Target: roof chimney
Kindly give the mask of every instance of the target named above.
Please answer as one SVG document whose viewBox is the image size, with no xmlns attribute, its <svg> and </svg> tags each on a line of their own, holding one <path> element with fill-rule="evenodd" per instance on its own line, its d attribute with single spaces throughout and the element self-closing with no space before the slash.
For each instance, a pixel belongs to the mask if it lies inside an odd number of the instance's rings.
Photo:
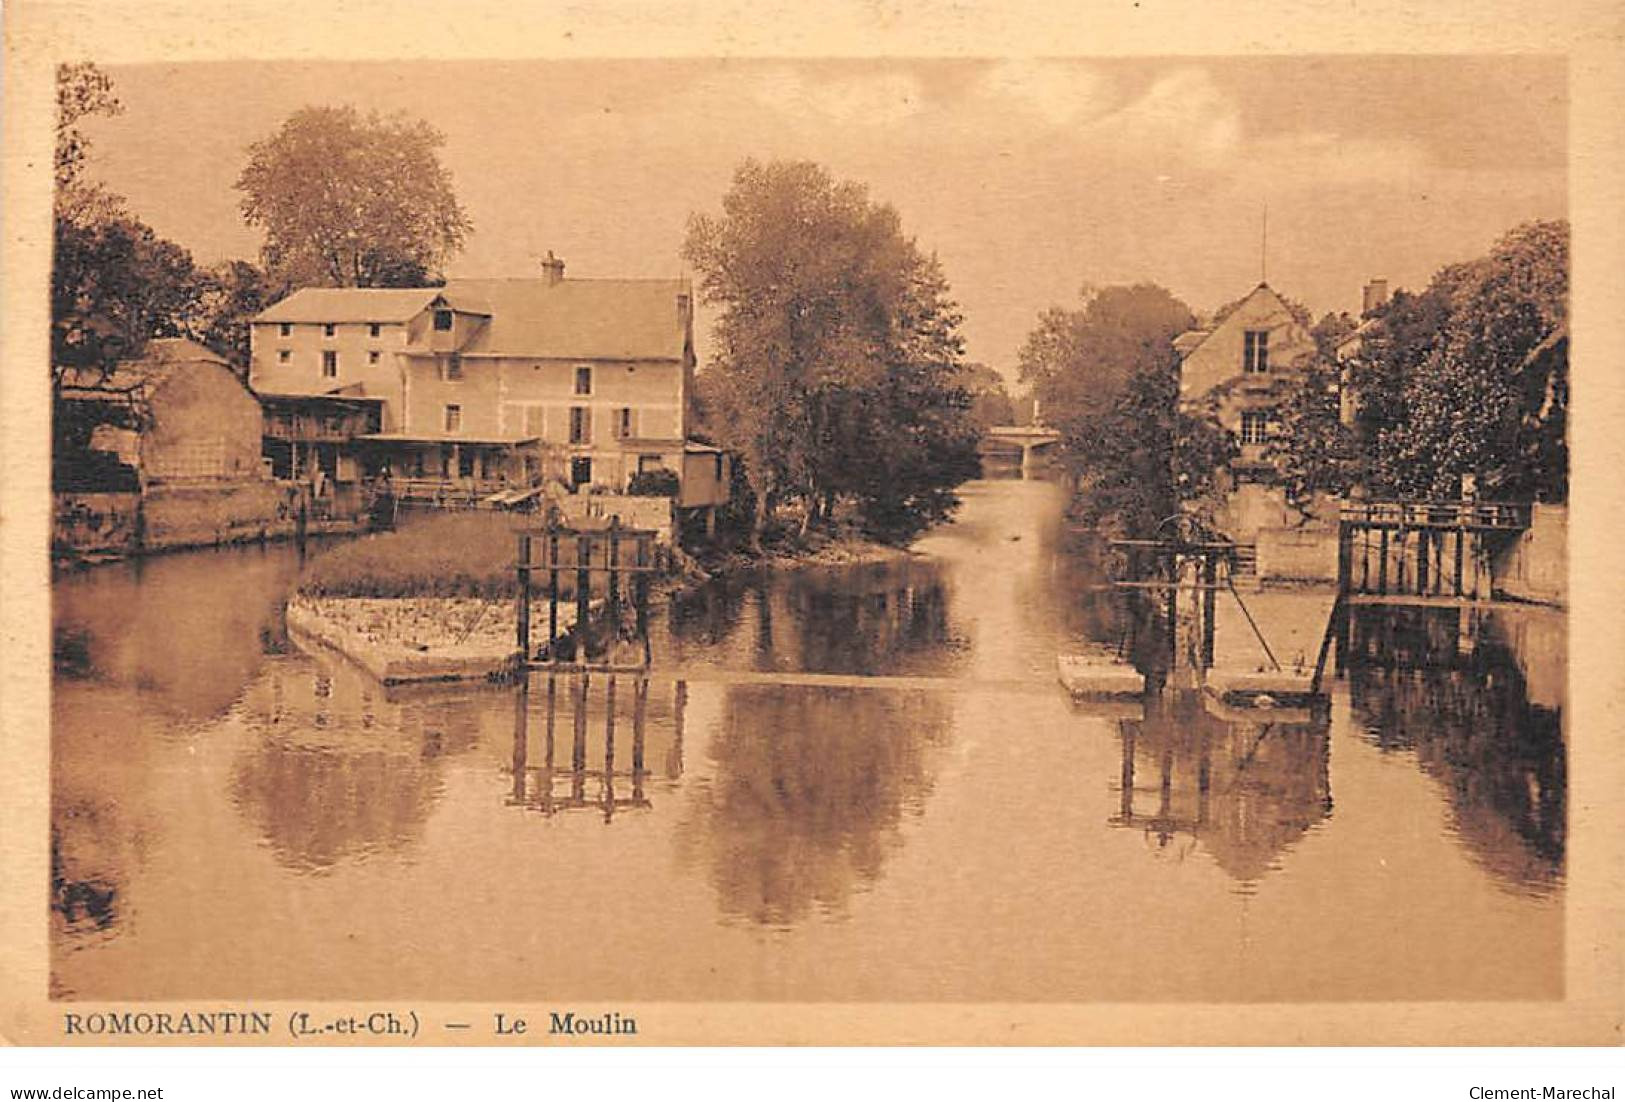
<svg viewBox="0 0 1625 1102">
<path fill-rule="evenodd" d="M 1368 317 L 1384 306 L 1388 300 L 1388 287 L 1386 279 L 1372 279 L 1364 286 L 1362 313 L 1362 317 Z"/>
<path fill-rule="evenodd" d="M 548 285 L 555 285 L 564 280 L 565 261 L 556 257 L 550 249 L 546 257 L 541 263 Z"/>
</svg>

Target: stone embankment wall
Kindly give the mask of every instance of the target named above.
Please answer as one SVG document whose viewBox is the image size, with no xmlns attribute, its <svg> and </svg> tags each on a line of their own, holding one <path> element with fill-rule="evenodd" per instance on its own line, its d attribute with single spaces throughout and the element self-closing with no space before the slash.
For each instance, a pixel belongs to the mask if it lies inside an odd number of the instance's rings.
<svg viewBox="0 0 1625 1102">
<path fill-rule="evenodd" d="M 1530 526 L 1511 544 L 1495 553 L 1492 560 L 1492 575 L 1496 596 L 1563 606 L 1567 605 L 1567 506 L 1535 504 L 1533 508 Z"/>
<path fill-rule="evenodd" d="M 263 480 L 239 482 L 158 486 L 141 493 L 55 493 L 52 551 L 54 555 L 127 554 L 290 537 L 297 532 L 300 491 L 289 484 Z M 357 530 L 365 518 L 344 516 L 329 517 L 306 513 L 308 532 Z"/>
<path fill-rule="evenodd" d="M 1310 527 L 1306 528 L 1263 528 L 1258 531 L 1256 548 L 1258 577 L 1261 581 L 1336 582 L 1338 563 L 1337 530 L 1333 528 Z"/>
</svg>

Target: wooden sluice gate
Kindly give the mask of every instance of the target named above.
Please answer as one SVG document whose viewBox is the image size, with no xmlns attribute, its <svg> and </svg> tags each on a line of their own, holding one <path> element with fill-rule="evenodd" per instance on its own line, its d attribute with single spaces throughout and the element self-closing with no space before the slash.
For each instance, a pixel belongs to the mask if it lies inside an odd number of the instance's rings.
<svg viewBox="0 0 1625 1102">
<path fill-rule="evenodd" d="M 521 531 L 518 536 L 517 643 L 524 671 L 639 673 L 650 665 L 649 622 L 649 583 L 658 566 L 655 530 L 623 528 L 616 517 L 599 527 L 553 525 Z M 531 607 L 538 575 L 546 578 L 547 618 L 545 643 L 534 645 Z M 561 609 L 574 607 L 570 624 L 561 631 Z M 601 581 L 602 600 L 593 600 L 594 581 Z M 570 584 L 572 605 L 563 605 L 566 581 Z"/>
<path fill-rule="evenodd" d="M 1121 556 L 1123 570 L 1112 586 L 1126 596 L 1124 639 L 1115 655 L 1063 655 L 1058 662 L 1061 679 L 1076 700 L 1171 690 L 1202 690 L 1230 704 L 1270 706 L 1303 704 L 1321 698 L 1319 669 L 1285 668 L 1234 582 L 1238 545 L 1209 531 L 1193 519 L 1181 516 L 1165 521 L 1156 538 L 1111 540 L 1110 547 Z M 1227 659 L 1219 654 L 1218 624 L 1220 595 L 1234 602 L 1245 624 L 1244 636 L 1255 641 L 1265 660 L 1254 667 L 1237 663 L 1235 647 L 1229 648 Z M 1136 646 L 1132 665 L 1122 657 L 1133 633 L 1148 633 L 1154 641 L 1150 647 Z"/>
<path fill-rule="evenodd" d="M 1490 598 L 1488 555 L 1492 541 L 1524 531 L 1530 520 L 1529 504 L 1465 501 L 1365 502 L 1343 506 L 1339 520 L 1338 589 L 1341 595 L 1389 597 L 1414 596 L 1481 600 Z"/>
</svg>

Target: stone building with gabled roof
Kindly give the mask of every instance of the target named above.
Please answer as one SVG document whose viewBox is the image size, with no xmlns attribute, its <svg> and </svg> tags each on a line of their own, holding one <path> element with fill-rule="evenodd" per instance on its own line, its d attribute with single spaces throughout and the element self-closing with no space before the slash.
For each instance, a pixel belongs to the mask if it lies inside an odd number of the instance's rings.
<svg viewBox="0 0 1625 1102">
<path fill-rule="evenodd" d="M 1241 451 L 1229 470 L 1225 507 L 1218 519 L 1222 530 L 1242 544 L 1255 544 L 1261 529 L 1286 527 L 1294 522 L 1279 486 L 1272 485 L 1274 465 L 1265 455 L 1269 439 L 1276 430 L 1278 408 L 1301 379 L 1304 364 L 1317 350 L 1308 318 L 1264 282 L 1205 326 L 1180 335 L 1173 343 L 1180 360 L 1180 401 L 1186 408 L 1212 411 L 1221 425 L 1235 435 Z"/>
<path fill-rule="evenodd" d="M 619 490 L 638 472 L 662 467 L 682 477 L 694 367 L 692 291 L 685 280 L 564 278 L 563 262 L 549 256 L 539 278 L 461 279 L 433 289 L 302 289 L 254 318 L 251 329 L 251 385 L 262 394 L 378 401 L 377 427 L 353 441 L 363 477 L 388 470 L 393 478 L 479 495 L 554 477 L 572 486 L 595 484 Z"/>
</svg>

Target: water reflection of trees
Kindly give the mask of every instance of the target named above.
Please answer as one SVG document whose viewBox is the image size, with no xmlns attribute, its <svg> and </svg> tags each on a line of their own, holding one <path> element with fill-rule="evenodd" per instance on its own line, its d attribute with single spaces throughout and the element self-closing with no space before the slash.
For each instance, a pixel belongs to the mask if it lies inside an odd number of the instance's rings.
<svg viewBox="0 0 1625 1102">
<path fill-rule="evenodd" d="M 681 682 L 653 685 L 646 677 L 534 677 L 529 684 L 515 689 L 510 804 L 550 815 L 573 810 L 596 810 L 609 822 L 618 812 L 649 808 L 648 788 L 653 782 L 674 782 L 681 777 L 687 685 Z"/>
<path fill-rule="evenodd" d="M 320 872 L 345 861 L 408 848 L 420 840 L 430 812 L 442 789 L 440 773 L 443 759 L 466 750 L 478 740 L 481 721 L 501 709 L 488 691 L 394 699 L 364 674 L 342 662 L 318 660 L 273 665 L 245 694 L 245 717 L 255 737 L 234 763 L 231 800 L 284 866 L 299 872 Z"/>
<path fill-rule="evenodd" d="M 1516 641 L 1523 636 L 1503 630 L 1505 625 L 1472 609 L 1370 607 L 1353 610 L 1349 682 L 1354 713 L 1369 740 L 1386 752 L 1413 752 L 1423 771 L 1437 780 L 1449 797 L 1455 832 L 1476 860 L 1503 886 L 1542 893 L 1562 880 L 1566 846 L 1566 760 L 1561 707 L 1532 703 L 1529 678 L 1555 662 L 1561 682 L 1562 648 L 1541 655 L 1517 653 Z"/>
<path fill-rule="evenodd" d="M 763 572 L 745 579 L 719 579 L 673 601 L 668 612 L 668 660 L 681 665 L 691 650 L 709 659 L 717 646 L 751 668 L 868 674 L 896 673 L 923 659 L 931 661 L 937 673 L 945 653 L 966 648 L 951 622 L 948 592 L 937 564 L 907 562 L 829 571 L 812 568 L 788 572 Z"/>
<path fill-rule="evenodd" d="M 237 548 L 114 564 L 59 577 L 53 581 L 53 652 L 55 673 L 58 678 L 101 682 L 139 691 L 139 705 L 162 714 L 166 730 L 176 720 L 197 724 L 226 712 L 267 653 L 277 653 L 286 645 L 281 611 L 298 562 L 286 549 Z"/>
<path fill-rule="evenodd" d="M 1121 758 L 1118 813 L 1110 820 L 1114 825 L 1140 830 L 1155 851 L 1183 855 L 1198 846 L 1246 890 L 1264 877 L 1299 838 L 1331 814 L 1327 723 L 1302 711 L 1226 709 L 1194 694 L 1147 700 L 1139 717 L 1119 719 Z"/>
<path fill-rule="evenodd" d="M 900 843 L 899 829 L 906 815 L 920 812 L 931 787 L 927 749 L 943 740 L 949 719 L 947 703 L 935 693 L 818 687 L 734 686 L 727 691 L 720 728 L 709 744 L 715 778 L 694 786 L 692 813 L 679 831 L 679 853 L 684 861 L 707 868 L 725 917 L 784 928 L 804 920 L 815 907 L 827 913 L 841 913 L 854 893 L 881 877 L 888 850 Z"/>
</svg>

